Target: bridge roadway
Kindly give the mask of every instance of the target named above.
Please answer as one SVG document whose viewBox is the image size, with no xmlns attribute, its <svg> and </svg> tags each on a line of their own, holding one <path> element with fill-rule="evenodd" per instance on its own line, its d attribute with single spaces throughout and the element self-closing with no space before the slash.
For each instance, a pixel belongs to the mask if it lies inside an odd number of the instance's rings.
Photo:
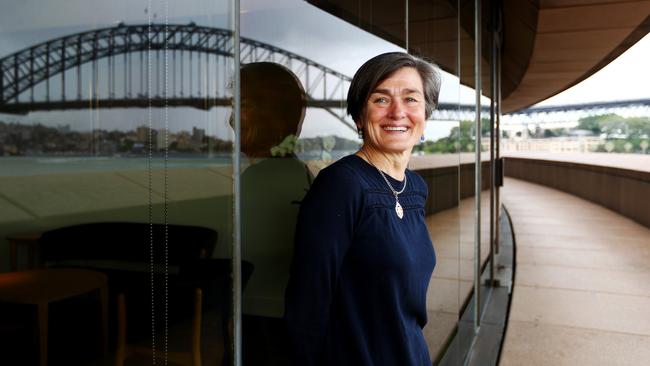
<svg viewBox="0 0 650 366">
<path fill-rule="evenodd" d="M 603 207 L 567 193 L 513 178 L 506 178 L 502 193 L 503 203 L 511 215 L 516 243 L 516 268 L 512 304 L 500 366 L 518 365 L 650 365 L 650 257 L 650 229 Z"/>
</svg>

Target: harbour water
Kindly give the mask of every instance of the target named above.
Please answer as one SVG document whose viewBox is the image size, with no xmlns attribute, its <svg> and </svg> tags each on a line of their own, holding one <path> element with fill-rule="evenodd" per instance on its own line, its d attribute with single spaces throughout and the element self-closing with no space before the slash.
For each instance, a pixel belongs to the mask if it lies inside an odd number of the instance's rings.
<svg viewBox="0 0 650 366">
<path fill-rule="evenodd" d="M 150 169 L 163 169 L 165 165 L 165 159 L 163 155 L 157 154 L 150 158 L 142 155 L 134 156 L 64 156 L 58 155 L 50 156 L 46 155 L 19 157 L 0 157 L 0 177 L 9 177 L 91 172 L 132 171 L 140 171 Z M 232 153 L 214 153 L 210 155 L 188 154 L 170 155 L 167 160 L 167 169 L 184 168 L 219 167 L 232 165 Z M 300 161 L 321 160 L 321 152 L 309 151 L 297 154 Z M 345 150 L 334 150 L 329 152 L 328 160 L 335 160 L 353 152 Z"/>
<path fill-rule="evenodd" d="M 87 156 L 42 156 L 20 157 L 0 157 L 0 177 L 30 176 L 69 173 L 147 170 L 151 165 L 152 169 L 164 169 L 165 160 L 164 156 L 155 155 L 150 159 L 145 156 L 124 157 L 120 156 L 103 157 Z M 172 156 L 167 159 L 167 168 L 193 168 L 219 166 L 226 166 L 232 163 L 232 154 L 214 154 L 210 156 Z"/>
</svg>

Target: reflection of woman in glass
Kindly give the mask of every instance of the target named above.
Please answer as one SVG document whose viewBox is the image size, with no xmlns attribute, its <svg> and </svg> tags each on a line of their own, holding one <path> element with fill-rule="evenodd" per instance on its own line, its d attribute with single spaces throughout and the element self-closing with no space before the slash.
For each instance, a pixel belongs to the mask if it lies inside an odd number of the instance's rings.
<svg viewBox="0 0 650 366">
<path fill-rule="evenodd" d="M 282 319 L 284 308 L 284 298 L 293 246 L 293 239 L 299 204 L 309 187 L 310 177 L 304 164 L 296 158 L 290 148 L 285 148 L 300 134 L 304 113 L 304 92 L 299 81 L 291 71 L 279 64 L 265 62 L 247 64 L 241 68 L 241 133 L 242 151 L 246 156 L 245 163 L 246 167 L 241 178 L 242 258 L 253 264 L 254 269 L 243 294 L 243 342 L 243 356 L 246 364 L 286 364 L 282 359 L 284 326 Z"/>
<path fill-rule="evenodd" d="M 348 95 L 348 111 L 354 120 L 363 139 L 363 146 L 356 154 L 345 157 L 321 171 L 301 205 L 296 232 L 294 254 L 286 297 L 285 314 L 295 365 L 401 365 L 432 365 L 422 330 L 427 321 L 426 294 L 431 274 L 435 265 L 435 255 L 425 222 L 424 211 L 428 188 L 422 178 L 406 168 L 413 148 L 423 135 L 425 123 L 437 103 L 440 81 L 438 73 L 431 64 L 404 53 L 385 53 L 368 61 L 355 73 Z"/>
<path fill-rule="evenodd" d="M 271 156 L 271 149 L 289 136 L 298 136 L 301 131 L 305 111 L 304 104 L 304 92 L 299 80 L 291 71 L 279 64 L 267 62 L 258 62 L 244 65 L 241 69 L 241 138 L 242 150 L 248 158 L 266 158 Z"/>
</svg>

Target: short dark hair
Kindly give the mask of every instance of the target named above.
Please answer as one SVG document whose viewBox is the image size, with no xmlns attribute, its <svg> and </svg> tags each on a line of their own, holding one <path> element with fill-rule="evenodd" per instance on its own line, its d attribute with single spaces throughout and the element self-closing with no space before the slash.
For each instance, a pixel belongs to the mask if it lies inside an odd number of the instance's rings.
<svg viewBox="0 0 650 366">
<path fill-rule="evenodd" d="M 379 84 L 401 68 L 410 67 L 416 69 L 422 79 L 425 99 L 425 115 L 428 120 L 437 105 L 440 88 L 441 79 L 436 66 L 418 57 L 402 52 L 389 52 L 374 57 L 367 61 L 358 69 L 353 78 L 347 96 L 347 112 L 358 125 L 364 115 L 367 101 L 373 91 Z"/>
</svg>

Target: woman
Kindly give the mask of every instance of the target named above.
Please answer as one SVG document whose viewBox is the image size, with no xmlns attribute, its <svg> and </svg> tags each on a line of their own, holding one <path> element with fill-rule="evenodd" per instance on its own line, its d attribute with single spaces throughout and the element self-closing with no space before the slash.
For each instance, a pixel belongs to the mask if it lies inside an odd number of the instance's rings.
<svg viewBox="0 0 650 366">
<path fill-rule="evenodd" d="M 414 145 L 422 138 L 426 121 L 437 103 L 440 83 L 439 75 L 431 64 L 404 53 L 386 53 L 368 60 L 355 74 L 348 93 L 348 111 L 357 125 L 364 146 L 355 154 L 345 157 L 321 171 L 301 205 L 296 231 L 294 253 L 286 295 L 285 314 L 291 350 L 296 365 L 366 365 L 417 366 L 432 365 L 422 330 L 427 321 L 426 292 L 435 263 L 435 255 L 424 218 L 427 187 L 422 178 L 406 169 Z"/>
</svg>

